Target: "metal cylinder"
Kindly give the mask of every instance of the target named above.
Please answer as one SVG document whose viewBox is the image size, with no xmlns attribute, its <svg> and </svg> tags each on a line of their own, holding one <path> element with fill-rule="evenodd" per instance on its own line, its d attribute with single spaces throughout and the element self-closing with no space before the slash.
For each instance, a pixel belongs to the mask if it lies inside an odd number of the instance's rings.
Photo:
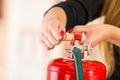
<svg viewBox="0 0 120 80">
<path fill-rule="evenodd" d="M 74 59 L 66 58 L 57 58 L 59 59 L 55 59 L 51 61 L 50 62 L 48 66 L 47 73 L 47 80 L 76 80 L 76 76 L 75 65 Z M 100 62 L 91 60 L 83 60 L 82 62 L 83 68 L 84 80 L 106 80 L 106 68 L 104 64 Z"/>
</svg>

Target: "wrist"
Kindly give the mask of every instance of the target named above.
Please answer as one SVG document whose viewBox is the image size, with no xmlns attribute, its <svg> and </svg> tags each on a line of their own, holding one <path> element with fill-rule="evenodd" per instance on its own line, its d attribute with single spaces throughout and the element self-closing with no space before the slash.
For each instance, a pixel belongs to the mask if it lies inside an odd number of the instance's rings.
<svg viewBox="0 0 120 80">
<path fill-rule="evenodd" d="M 111 25 L 112 28 L 110 33 L 112 33 L 108 35 L 110 35 L 110 39 L 109 37 L 108 41 L 114 44 L 116 44 L 120 43 L 119 41 L 120 39 L 120 33 L 119 35 L 120 31 L 120 28 L 119 28 L 115 26 Z"/>
</svg>

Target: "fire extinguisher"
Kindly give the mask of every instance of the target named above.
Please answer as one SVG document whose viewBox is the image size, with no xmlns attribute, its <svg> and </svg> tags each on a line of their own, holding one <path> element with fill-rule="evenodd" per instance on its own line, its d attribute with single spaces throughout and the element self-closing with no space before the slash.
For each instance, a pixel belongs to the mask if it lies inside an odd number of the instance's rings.
<svg viewBox="0 0 120 80">
<path fill-rule="evenodd" d="M 72 43 L 72 47 L 71 50 L 67 50 L 67 52 L 72 53 L 75 55 L 76 53 L 77 57 L 75 60 L 75 58 L 76 56 L 69 58 L 71 57 L 62 58 L 58 58 L 50 61 L 47 69 L 47 80 L 106 80 L 106 68 L 104 64 L 98 61 L 92 60 L 81 59 L 81 54 L 85 54 L 84 53 L 84 51 L 89 51 L 89 44 L 88 46 L 84 46 L 81 44 L 82 36 L 82 35 L 78 33 L 74 33 L 74 38 L 71 43 Z M 75 61 L 78 60 L 77 62 Z M 79 52 L 80 54 L 78 54 Z"/>
</svg>

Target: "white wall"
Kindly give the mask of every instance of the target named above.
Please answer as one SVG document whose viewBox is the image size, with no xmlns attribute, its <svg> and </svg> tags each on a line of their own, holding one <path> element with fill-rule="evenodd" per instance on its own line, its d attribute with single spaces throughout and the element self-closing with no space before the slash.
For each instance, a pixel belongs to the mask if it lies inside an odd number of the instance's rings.
<svg viewBox="0 0 120 80">
<path fill-rule="evenodd" d="M 7 11 L 6 15 L 7 21 L 6 21 L 8 29 L 7 30 L 7 55 L 6 76 L 7 80 L 46 80 L 46 69 L 48 61 L 52 58 L 59 57 L 62 55 L 58 54 L 49 54 L 51 53 L 55 53 L 57 49 L 58 52 L 59 51 L 61 50 L 57 48 L 57 46 L 55 50 L 48 52 L 49 51 L 44 51 L 40 43 L 39 44 L 38 34 L 37 32 L 40 26 L 41 21 L 44 13 L 54 2 L 54 0 L 6 0 L 6 13 Z"/>
</svg>

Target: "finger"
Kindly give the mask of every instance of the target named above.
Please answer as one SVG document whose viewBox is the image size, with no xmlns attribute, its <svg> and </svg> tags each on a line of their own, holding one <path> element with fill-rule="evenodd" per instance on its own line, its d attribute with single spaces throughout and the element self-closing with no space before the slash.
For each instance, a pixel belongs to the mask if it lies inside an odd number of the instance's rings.
<svg viewBox="0 0 120 80">
<path fill-rule="evenodd" d="M 75 26 L 73 29 L 73 33 L 76 32 L 87 32 L 88 30 L 89 29 L 85 26 Z"/>
<path fill-rule="evenodd" d="M 43 43 L 45 42 L 40 39 L 40 43 L 47 51 L 49 49 L 45 43 Z"/>
<path fill-rule="evenodd" d="M 54 46 L 60 43 L 60 41 L 55 39 L 55 38 L 52 34 L 52 33 L 48 31 L 44 34 L 48 36 L 47 37 L 51 44 Z"/>
<path fill-rule="evenodd" d="M 40 36 L 41 38 L 41 39 L 48 48 L 53 48 L 53 46 L 48 39 L 44 34 L 43 32 Z"/>
<path fill-rule="evenodd" d="M 91 47 L 93 47 L 97 45 L 99 41 L 96 40 L 92 38 L 88 37 L 83 41 L 83 45 L 86 46 L 88 46 L 88 42 L 92 43 L 91 44 Z"/>
<path fill-rule="evenodd" d="M 55 25 L 51 26 L 53 25 L 48 25 L 49 30 L 50 30 L 52 35 L 53 35 L 56 40 L 60 40 L 61 38 L 61 37 L 58 32 L 58 28 L 56 27 L 59 27 Z"/>
</svg>

